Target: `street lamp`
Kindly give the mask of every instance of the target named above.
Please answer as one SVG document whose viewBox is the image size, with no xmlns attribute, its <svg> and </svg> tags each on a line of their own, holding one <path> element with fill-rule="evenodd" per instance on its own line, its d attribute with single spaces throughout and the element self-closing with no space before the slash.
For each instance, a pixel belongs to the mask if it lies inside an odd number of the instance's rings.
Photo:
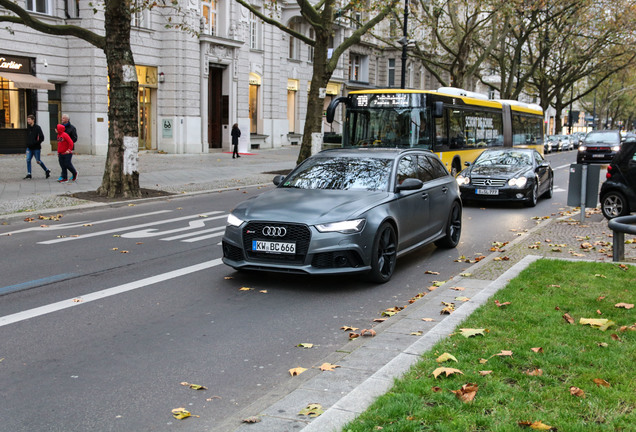
<svg viewBox="0 0 636 432">
<path fill-rule="evenodd" d="M 408 1 L 410 0 L 405 0 L 404 15 L 403 38 L 398 41 L 402 46 L 402 55 L 401 59 L 402 63 L 401 70 L 401 89 L 405 89 L 406 64 L 407 58 L 408 34 L 407 30 L 408 22 Z"/>
</svg>

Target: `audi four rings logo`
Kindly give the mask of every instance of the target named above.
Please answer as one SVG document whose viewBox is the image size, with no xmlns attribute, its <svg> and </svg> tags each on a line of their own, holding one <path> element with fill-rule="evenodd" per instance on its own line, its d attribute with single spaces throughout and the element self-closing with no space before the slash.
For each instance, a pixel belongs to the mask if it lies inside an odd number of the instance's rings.
<svg viewBox="0 0 636 432">
<path fill-rule="evenodd" d="M 277 237 L 283 237 L 286 235 L 287 231 L 285 227 L 280 227 L 266 226 L 262 229 L 262 233 L 264 236 Z"/>
</svg>

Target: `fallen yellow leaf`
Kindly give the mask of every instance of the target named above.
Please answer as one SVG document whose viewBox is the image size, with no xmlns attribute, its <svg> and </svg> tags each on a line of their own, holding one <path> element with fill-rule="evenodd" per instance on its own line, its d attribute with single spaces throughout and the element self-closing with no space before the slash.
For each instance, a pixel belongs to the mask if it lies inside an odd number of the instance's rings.
<svg viewBox="0 0 636 432">
<path fill-rule="evenodd" d="M 458 362 L 458 361 L 452 354 L 448 353 L 445 353 L 441 355 L 436 359 L 436 362 L 440 363 L 445 362 L 451 360 Z"/>
<path fill-rule="evenodd" d="M 581 389 L 577 387 L 573 386 L 572 385 L 569 389 L 571 395 L 583 398 L 585 398 L 585 392 Z"/>
<path fill-rule="evenodd" d="M 307 370 L 306 368 L 298 367 L 288 370 L 291 375 L 292 376 L 296 376 L 302 373 Z"/>
<path fill-rule="evenodd" d="M 320 370 L 323 371 L 332 371 L 336 368 L 340 367 L 339 365 L 335 365 L 330 363 L 324 363 L 320 366 Z"/>
<path fill-rule="evenodd" d="M 447 377 L 451 375 L 452 374 L 458 373 L 459 374 L 463 374 L 462 370 L 451 368 L 444 367 L 440 367 L 436 369 L 432 373 L 436 379 L 440 374 L 444 373 Z"/>
</svg>

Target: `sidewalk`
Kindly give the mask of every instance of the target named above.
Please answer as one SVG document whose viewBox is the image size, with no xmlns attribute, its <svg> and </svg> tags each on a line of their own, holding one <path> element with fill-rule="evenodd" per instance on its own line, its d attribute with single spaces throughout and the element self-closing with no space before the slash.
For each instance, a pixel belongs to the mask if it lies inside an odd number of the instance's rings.
<svg viewBox="0 0 636 432">
<path fill-rule="evenodd" d="M 231 152 L 214 151 L 210 153 L 195 155 L 180 155 L 141 151 L 139 157 L 140 187 L 150 189 L 157 189 L 174 193 L 195 192 L 258 184 L 270 184 L 275 175 L 263 173 L 282 170 L 290 170 L 295 166 L 300 146 L 289 146 L 275 149 L 258 150 L 253 153 L 242 154 L 241 158 L 232 159 Z M 43 169 L 32 160 L 32 180 L 22 180 L 26 173 L 25 155 L 20 155 L 0 155 L 0 216 L 30 210 L 46 210 L 78 206 L 90 203 L 70 197 L 72 193 L 94 191 L 101 185 L 106 156 L 98 156 L 77 154 L 73 156 L 73 163 L 79 174 L 77 182 L 61 184 L 56 181 L 59 176 L 60 170 L 56 154 L 43 154 L 41 159 L 51 171 L 51 177 L 46 180 Z"/>
<path fill-rule="evenodd" d="M 540 220 L 534 228 L 526 232 L 517 232 L 514 241 L 497 248 L 465 271 L 386 321 L 374 327 L 377 336 L 359 338 L 348 342 L 324 361 L 342 366 L 331 372 L 321 372 L 316 368 L 311 368 L 227 420 L 214 431 L 264 432 L 283 431 L 327 432 L 340 430 L 344 424 L 366 409 L 373 399 L 389 390 L 394 380 L 405 372 L 435 343 L 450 334 L 458 324 L 533 261 L 542 257 L 603 262 L 612 262 L 612 233 L 599 210 L 589 209 L 584 223 L 580 223 L 578 211 L 570 208 Z M 217 152 L 199 155 L 176 155 L 142 152 L 139 157 L 140 184 L 142 188 L 155 189 L 176 193 L 202 193 L 221 189 L 271 183 L 275 171 L 293 169 L 300 147 L 292 146 L 268 150 L 260 150 L 233 160 L 230 153 Z M 45 180 L 43 171 L 34 162 L 32 168 L 33 180 L 22 180 L 26 172 L 25 155 L 0 155 L 0 220 L 22 217 L 30 213 L 75 207 L 101 205 L 71 197 L 72 193 L 96 190 L 101 181 L 106 156 L 74 155 L 73 162 L 79 173 L 78 182 L 60 185 L 56 180 L 59 172 L 56 155 L 44 155 L 42 159 L 52 171 L 51 179 Z M 450 315 L 439 315 L 440 301 L 453 302 L 458 292 L 450 288 L 463 287 L 462 295 L 471 299 Z M 636 264 L 636 242 L 634 236 L 626 235 L 625 263 Z M 297 414 L 310 403 L 320 403 L 326 412 L 315 419 Z M 242 424 L 240 420 L 257 415 L 261 421 L 254 424 Z M 411 335 L 415 328 L 423 332 L 422 336 Z M 433 322 L 422 322 L 423 317 L 435 318 Z"/>
</svg>

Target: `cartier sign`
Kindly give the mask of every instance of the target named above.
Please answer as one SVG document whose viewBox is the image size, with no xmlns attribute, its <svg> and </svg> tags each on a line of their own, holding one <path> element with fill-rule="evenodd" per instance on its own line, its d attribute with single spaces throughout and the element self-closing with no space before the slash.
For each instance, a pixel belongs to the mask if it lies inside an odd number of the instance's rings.
<svg viewBox="0 0 636 432">
<path fill-rule="evenodd" d="M 11 56 L 0 54 L 0 71 L 22 73 L 30 73 L 29 60 L 28 58 Z"/>
</svg>

